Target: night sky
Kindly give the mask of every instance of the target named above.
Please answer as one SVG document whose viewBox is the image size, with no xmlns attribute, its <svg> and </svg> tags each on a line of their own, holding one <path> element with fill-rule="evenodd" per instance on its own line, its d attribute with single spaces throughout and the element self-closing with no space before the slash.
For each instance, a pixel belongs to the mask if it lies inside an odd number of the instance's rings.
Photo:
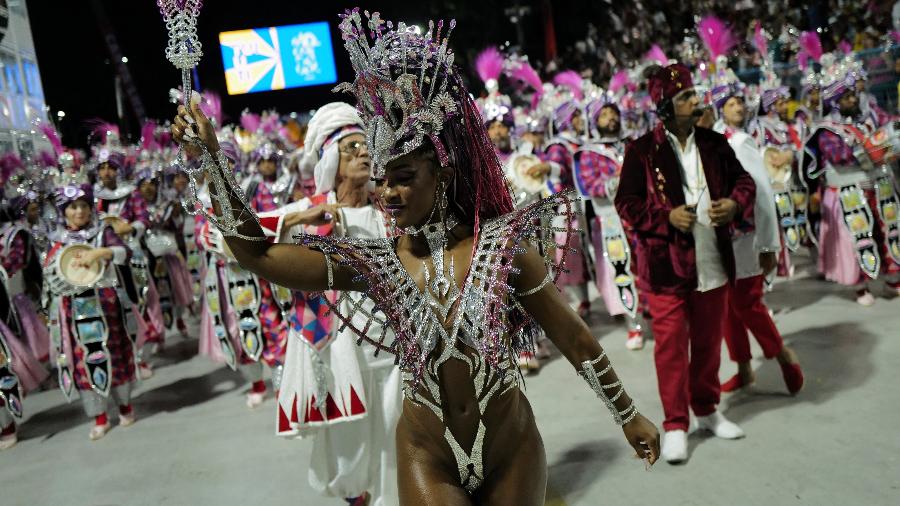
<svg viewBox="0 0 900 506">
<path fill-rule="evenodd" d="M 84 145 L 87 138 L 86 120 L 100 118 L 115 122 L 114 67 L 101 30 L 94 4 L 102 5 L 122 52 L 129 60 L 128 66 L 148 117 L 162 119 L 173 117 L 174 109 L 168 98 L 168 90 L 180 84 L 180 73 L 165 59 L 166 33 L 155 0 L 85 0 L 62 2 L 27 0 L 32 29 L 47 102 L 53 116 L 58 109 L 67 112 L 61 126 L 64 142 L 69 145 Z M 234 121 L 245 107 L 257 111 L 274 107 L 282 113 L 309 110 L 338 97 L 330 92 L 331 85 L 231 96 L 226 93 L 218 33 L 222 31 L 320 21 L 329 21 L 339 81 L 352 80 L 352 71 L 337 31 L 338 13 L 356 4 L 335 1 L 207 0 L 201 12 L 199 24 L 204 56 L 198 69 L 201 88 L 216 90 L 222 96 L 226 116 Z M 459 62 L 471 61 L 475 53 L 490 44 L 496 44 L 516 37 L 515 29 L 502 12 L 513 0 L 448 1 L 441 4 L 417 1 L 384 0 L 377 2 L 356 2 L 363 8 L 380 11 L 385 19 L 425 25 L 428 19 L 457 18 L 458 26 L 451 39 Z M 573 17 L 589 1 L 583 0 L 553 1 L 557 35 L 561 45 L 585 34 L 585 16 Z M 526 48 L 541 56 L 543 45 L 539 0 L 522 2 L 534 5 L 534 13 L 526 18 Z M 124 126 L 134 137 L 139 130 L 138 121 L 131 116 Z"/>
</svg>

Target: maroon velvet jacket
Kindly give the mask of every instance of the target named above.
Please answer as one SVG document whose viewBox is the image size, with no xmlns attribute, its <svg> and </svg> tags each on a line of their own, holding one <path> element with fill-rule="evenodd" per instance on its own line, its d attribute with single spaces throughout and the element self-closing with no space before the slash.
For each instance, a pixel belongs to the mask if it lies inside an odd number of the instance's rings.
<svg viewBox="0 0 900 506">
<path fill-rule="evenodd" d="M 698 284 L 693 236 L 690 232 L 683 233 L 670 224 L 668 217 L 671 210 L 685 203 L 682 174 L 677 156 L 667 138 L 665 128 L 661 122 L 654 130 L 635 140 L 627 146 L 619 185 L 615 199 L 615 206 L 621 218 L 634 229 L 638 244 L 636 273 L 639 288 L 653 293 L 672 294 L 686 294 L 696 289 Z M 724 136 L 708 129 L 695 128 L 694 139 L 698 147 L 711 200 L 729 197 L 739 205 L 735 222 L 727 226 L 716 227 L 717 245 L 730 281 L 735 278 L 735 262 L 732 247 L 732 231 L 739 223 L 744 230 L 751 228 L 756 188 L 751 176 L 745 172 Z"/>
</svg>

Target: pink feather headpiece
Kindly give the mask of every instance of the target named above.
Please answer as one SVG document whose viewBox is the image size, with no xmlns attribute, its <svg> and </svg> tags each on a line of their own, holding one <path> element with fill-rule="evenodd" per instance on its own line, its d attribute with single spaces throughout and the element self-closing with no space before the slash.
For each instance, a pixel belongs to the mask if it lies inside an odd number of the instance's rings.
<svg viewBox="0 0 900 506">
<path fill-rule="evenodd" d="M 630 78 L 627 70 L 620 70 L 615 73 L 612 77 L 609 84 L 609 90 L 613 92 L 613 93 L 617 93 L 624 88 L 630 83 Z"/>
<path fill-rule="evenodd" d="M 224 119 L 221 98 L 217 93 L 210 91 L 202 93 L 202 99 L 199 105 L 202 112 L 209 118 L 213 120 L 216 127 L 221 129 Z"/>
<path fill-rule="evenodd" d="M 669 61 L 668 57 L 666 56 L 664 52 L 658 44 L 653 44 L 650 49 L 644 56 L 644 60 L 647 61 L 655 62 L 662 66 L 668 65 Z"/>
<path fill-rule="evenodd" d="M 44 123 L 46 124 L 41 124 L 40 128 L 42 132 L 47 138 L 50 143 L 53 147 L 54 152 L 57 157 L 65 151 L 65 147 L 64 147 L 57 131 L 51 125 Z"/>
<path fill-rule="evenodd" d="M 555 75 L 553 79 L 553 83 L 558 86 L 562 86 L 568 88 L 578 101 L 583 100 L 583 81 L 581 76 L 576 72 L 572 70 L 566 70 L 568 71 L 563 71 Z"/>
<path fill-rule="evenodd" d="M 798 53 L 798 62 L 804 70 L 808 64 L 807 58 L 811 58 L 816 63 L 820 62 L 821 58 L 824 53 L 819 35 L 814 31 L 805 31 L 800 34 L 798 42 L 800 49 Z"/>
<path fill-rule="evenodd" d="M 498 82 L 503 69 L 504 59 L 497 48 L 490 47 L 485 49 L 477 55 L 475 62 L 475 68 L 477 73 L 490 94 L 498 89 Z"/>
<path fill-rule="evenodd" d="M 768 58 L 768 40 L 765 33 L 763 32 L 761 22 L 757 21 L 755 24 L 754 33 L 754 44 L 757 50 L 761 55 L 764 60 Z"/>
<path fill-rule="evenodd" d="M 710 60 L 714 61 L 720 56 L 725 55 L 736 45 L 736 41 L 730 30 L 724 21 L 714 16 L 710 15 L 703 18 L 698 22 L 697 29 L 699 36 L 710 55 Z"/>
<path fill-rule="evenodd" d="M 261 122 L 261 118 L 259 114 L 249 112 L 245 110 L 241 115 L 240 120 L 241 127 L 245 130 L 251 133 L 256 133 L 260 126 Z"/>
</svg>

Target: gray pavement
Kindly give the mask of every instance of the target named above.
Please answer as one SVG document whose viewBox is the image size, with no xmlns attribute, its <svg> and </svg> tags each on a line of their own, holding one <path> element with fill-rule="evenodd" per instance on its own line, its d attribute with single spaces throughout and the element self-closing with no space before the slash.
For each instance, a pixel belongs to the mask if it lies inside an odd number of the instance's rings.
<svg viewBox="0 0 900 506">
<path fill-rule="evenodd" d="M 871 309 L 855 305 L 850 291 L 816 279 L 803 278 L 779 284 L 767 298 L 782 334 L 800 355 L 808 385 L 796 398 L 786 395 L 776 363 L 756 361 L 758 382 L 752 391 L 724 398 L 722 409 L 746 430 L 746 440 L 724 441 L 697 434 L 690 436 L 690 460 L 682 467 L 659 462 L 649 473 L 633 455 L 602 405 L 562 358 L 553 359 L 539 374 L 528 378 L 526 385 L 544 439 L 550 474 L 547 505 L 627 505 L 638 504 L 693 505 L 900 505 L 900 439 L 894 430 L 900 421 L 897 365 L 900 361 L 900 299 L 880 299 Z M 311 443 L 282 440 L 274 436 L 275 413 L 272 399 L 254 411 L 245 408 L 243 394 L 247 387 L 238 374 L 196 356 L 196 340 L 170 336 L 167 350 L 155 359 L 157 375 L 139 386 L 135 402 L 138 422 L 130 428 L 115 428 L 101 441 L 88 441 L 89 424 L 78 403 L 67 404 L 57 389 L 33 394 L 25 399 L 26 416 L 17 447 L 0 452 L 0 506 L 66 505 L 340 505 L 342 500 L 322 498 L 309 489 L 306 476 Z M 642 412 L 658 423 L 661 419 L 651 345 L 637 353 L 624 349 L 625 331 L 597 310 L 590 321 Z M 721 378 L 726 379 L 735 371 L 724 352 Z"/>
</svg>

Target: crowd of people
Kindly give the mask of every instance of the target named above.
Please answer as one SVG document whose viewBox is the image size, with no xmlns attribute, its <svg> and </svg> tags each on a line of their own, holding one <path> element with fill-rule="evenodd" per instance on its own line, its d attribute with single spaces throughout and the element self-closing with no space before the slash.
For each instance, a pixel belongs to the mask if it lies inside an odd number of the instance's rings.
<svg viewBox="0 0 900 506">
<path fill-rule="evenodd" d="M 171 334 L 198 327 L 199 353 L 240 372 L 250 385 L 244 401 L 253 410 L 274 397 L 278 436 L 313 438 L 309 480 L 315 491 L 356 504 L 417 504 L 439 492 L 442 504 L 507 502 L 542 504 L 547 475 L 542 443 L 520 382 L 558 349 L 606 405 L 640 459 L 685 463 L 690 425 L 725 439 L 743 438 L 743 430 L 717 410 L 721 394 L 752 386 L 750 332 L 768 359 L 778 360 L 787 392 L 797 394 L 805 384 L 799 356 L 785 344 L 763 299 L 776 277 L 793 278 L 796 254 L 814 255 L 819 274 L 854 291 L 859 305 L 875 303 L 874 280 L 883 280 L 888 290 L 900 295 L 900 222 L 895 169 L 900 146 L 894 120 L 867 91 L 865 64 L 810 31 L 796 34 L 803 85 L 794 96 L 776 75 L 772 39 L 759 23 L 748 32 L 763 69 L 761 82 L 747 85 L 728 64 L 735 48 L 744 44 L 724 20 L 706 15 L 693 28 L 703 50 L 675 60 L 638 53 L 602 84 L 578 71 L 561 70 L 545 81 L 526 56 L 487 48 L 473 61 L 484 90 L 467 90 L 447 43 L 453 25 L 436 24 L 423 34 L 354 10 L 343 14 L 340 29 L 357 78 L 338 88 L 353 95 L 356 106 L 338 101 L 319 107 L 310 118 L 244 112 L 238 124 L 223 124 L 220 99 L 212 92 L 172 95 L 181 105 L 172 123 L 147 122 L 137 143 L 129 144 L 112 124 L 97 124 L 90 153 L 67 148 L 50 125 L 41 128 L 55 150 L 24 160 L 9 152 L 0 161 L 0 183 L 5 193 L 0 239 L 3 281 L 0 305 L 0 449 L 15 445 L 26 393 L 53 382 L 93 420 L 88 437 L 99 440 L 112 429 L 111 412 L 123 428 L 138 421 L 141 401 L 130 398 L 134 383 L 153 374 L 153 357 Z M 604 312 L 624 325 L 628 350 L 642 350 L 651 327 L 664 434 L 641 415 L 585 321 L 594 312 L 589 287 L 599 293 Z M 723 339 L 736 374 L 719 384 Z"/>
</svg>

